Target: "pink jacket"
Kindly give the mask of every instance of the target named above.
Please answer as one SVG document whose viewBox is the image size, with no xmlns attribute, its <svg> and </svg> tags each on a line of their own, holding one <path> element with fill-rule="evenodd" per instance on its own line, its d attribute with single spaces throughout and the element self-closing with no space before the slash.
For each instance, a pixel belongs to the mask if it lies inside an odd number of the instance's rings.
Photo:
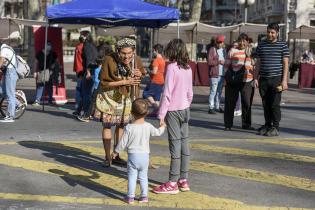
<svg viewBox="0 0 315 210">
<path fill-rule="evenodd" d="M 193 98 L 192 77 L 192 71 L 190 68 L 186 70 L 179 67 L 176 62 L 169 64 L 166 69 L 165 81 L 163 94 L 161 100 L 161 104 L 159 110 L 158 119 L 164 119 L 166 115 L 167 111 L 174 111 L 187 109 L 191 104 Z"/>
<path fill-rule="evenodd" d="M 209 72 L 209 76 L 210 78 L 214 77 L 218 77 L 219 75 L 219 56 L 217 52 L 217 48 L 216 47 L 212 47 L 209 49 L 208 58 Z M 225 59 L 226 57 L 226 51 L 223 47 L 223 55 Z"/>
</svg>

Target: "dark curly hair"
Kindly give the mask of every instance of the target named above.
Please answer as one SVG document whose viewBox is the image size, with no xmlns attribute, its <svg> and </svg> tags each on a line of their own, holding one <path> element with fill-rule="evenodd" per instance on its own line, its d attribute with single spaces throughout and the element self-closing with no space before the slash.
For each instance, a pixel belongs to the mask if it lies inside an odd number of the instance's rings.
<svg viewBox="0 0 315 210">
<path fill-rule="evenodd" d="M 189 58 L 185 43 L 180 39 L 172 39 L 167 45 L 164 52 L 165 56 L 171 61 L 169 62 L 177 62 L 177 63 L 180 67 L 185 69 L 189 69 L 189 65 L 188 64 Z"/>
</svg>

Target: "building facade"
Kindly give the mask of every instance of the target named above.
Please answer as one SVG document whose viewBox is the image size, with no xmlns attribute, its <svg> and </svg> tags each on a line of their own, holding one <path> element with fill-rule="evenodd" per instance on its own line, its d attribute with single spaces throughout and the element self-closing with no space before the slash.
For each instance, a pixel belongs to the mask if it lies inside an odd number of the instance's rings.
<svg viewBox="0 0 315 210">
<path fill-rule="evenodd" d="M 200 21 L 204 23 L 205 23 L 218 26 L 226 26 L 236 24 L 240 22 L 241 22 L 240 11 L 240 6 L 237 2 L 237 0 L 232 1 L 230 0 L 203 0 L 203 4 L 202 9 Z"/>
</svg>

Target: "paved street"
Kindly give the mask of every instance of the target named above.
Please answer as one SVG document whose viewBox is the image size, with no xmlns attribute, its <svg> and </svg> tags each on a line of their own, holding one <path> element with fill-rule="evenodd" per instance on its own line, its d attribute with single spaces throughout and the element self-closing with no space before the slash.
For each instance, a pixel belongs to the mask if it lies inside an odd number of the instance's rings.
<svg viewBox="0 0 315 210">
<path fill-rule="evenodd" d="M 161 195 L 149 194 L 149 205 L 137 203 L 127 209 L 139 209 L 139 205 L 146 209 L 260 209 L 315 209 L 315 133 L 314 129 L 315 121 L 314 94 L 312 90 L 299 91 L 293 87 L 284 94 L 282 108 L 281 136 L 274 138 L 258 136 L 253 132 L 244 131 L 240 129 L 240 117 L 235 118 L 235 129 L 231 132 L 223 131 L 223 114 L 207 115 L 207 88 L 195 87 L 195 98 L 191 111 L 192 116 L 190 130 L 192 154 L 191 158 L 190 173 L 191 192 L 181 193 L 174 195 Z M 46 106 L 44 112 L 38 107 L 29 106 L 24 116 L 13 124 L 0 124 L 0 209 L 126 209 L 127 205 L 121 200 L 126 192 L 127 181 L 126 176 L 126 169 L 116 166 L 109 169 L 103 168 L 101 164 L 104 154 L 101 142 L 101 125 L 97 122 L 84 123 L 78 121 L 71 115 L 73 104 L 68 104 L 62 107 Z M 155 164 L 160 165 L 159 169 L 149 171 L 150 188 L 167 180 L 169 164 L 169 154 L 167 144 L 167 134 L 159 138 L 154 138 L 151 142 L 151 159 Z M 263 121 L 262 108 L 257 94 L 253 108 L 253 126 L 258 127 Z M 149 119 L 153 124 L 157 125 L 157 120 Z"/>
</svg>

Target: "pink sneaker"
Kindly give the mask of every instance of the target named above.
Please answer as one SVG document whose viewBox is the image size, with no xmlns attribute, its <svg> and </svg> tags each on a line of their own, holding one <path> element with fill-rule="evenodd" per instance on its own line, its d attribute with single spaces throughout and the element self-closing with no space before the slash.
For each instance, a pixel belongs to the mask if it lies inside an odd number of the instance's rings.
<svg viewBox="0 0 315 210">
<path fill-rule="evenodd" d="M 177 194 L 179 192 L 177 183 L 173 184 L 169 181 L 170 182 L 167 182 L 159 186 L 157 186 L 153 188 L 153 192 L 159 194 Z"/>
<path fill-rule="evenodd" d="M 189 185 L 187 179 L 179 179 L 177 183 L 178 187 L 182 192 L 189 191 L 190 191 Z"/>
<path fill-rule="evenodd" d="M 133 204 L 134 202 L 134 198 L 129 198 L 131 197 L 126 196 L 124 199 L 125 202 L 129 204 Z"/>
<path fill-rule="evenodd" d="M 140 197 L 139 199 L 139 203 L 148 203 L 148 197 Z"/>
</svg>

